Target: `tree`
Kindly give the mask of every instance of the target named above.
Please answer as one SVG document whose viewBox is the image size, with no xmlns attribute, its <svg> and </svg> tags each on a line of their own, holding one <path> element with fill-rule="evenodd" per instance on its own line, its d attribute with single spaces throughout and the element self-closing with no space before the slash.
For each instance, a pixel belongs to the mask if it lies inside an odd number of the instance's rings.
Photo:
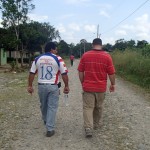
<svg viewBox="0 0 150 150">
<path fill-rule="evenodd" d="M 118 49 L 122 51 L 123 51 L 127 48 L 127 44 L 125 40 L 124 39 L 120 39 L 116 41 L 114 47 L 112 48 L 117 49 Z"/>
<path fill-rule="evenodd" d="M 51 41 L 58 38 L 59 40 L 60 38 L 60 36 L 58 31 L 52 26 L 48 23 L 42 23 L 31 21 L 31 22 L 27 24 L 28 23 L 21 24 L 19 28 L 21 29 L 20 32 L 21 46 L 20 48 L 25 50 L 20 52 L 28 51 L 28 52 L 31 57 L 35 51 L 42 52 L 40 53 L 44 52 L 44 48 L 45 44 L 49 41 Z"/>
<path fill-rule="evenodd" d="M 21 23 L 25 23 L 28 18 L 27 19 L 27 15 L 29 11 L 30 10 L 34 9 L 35 6 L 32 4 L 30 4 L 32 0 L 6 0 L 8 1 L 4 0 L 0 0 L 0 8 L 2 11 L 2 17 L 3 23 L 2 21 L 3 26 L 7 28 L 8 27 L 12 26 L 14 29 L 16 37 L 16 44 L 17 42 L 16 50 L 18 54 L 19 47 L 18 47 L 20 42 L 19 33 L 19 26 Z M 16 63 L 18 67 L 18 58 L 16 55 Z"/>
<path fill-rule="evenodd" d="M 9 51 L 9 57 L 11 57 L 11 51 L 14 51 L 16 46 L 16 42 L 15 41 L 16 39 L 14 31 L 11 27 L 7 29 L 1 28 L 0 29 L 0 36 L 1 34 L 0 39 L 0 47 L 4 48 L 5 50 Z"/>
<path fill-rule="evenodd" d="M 44 48 L 46 43 L 53 40 L 58 38 L 60 40 L 61 38 L 59 34 L 59 31 L 57 30 L 52 26 L 48 23 L 43 23 L 33 22 L 32 21 L 31 26 L 35 27 L 37 31 L 38 41 L 40 44 L 42 51 L 43 52 L 44 52 Z"/>
<path fill-rule="evenodd" d="M 58 45 L 58 50 L 59 54 L 65 55 L 69 55 L 69 51 L 70 49 L 68 44 L 63 40 L 61 40 Z"/>
<path fill-rule="evenodd" d="M 74 56 L 79 58 L 81 55 L 81 45 L 82 44 L 78 43 L 73 47 L 72 48 L 73 54 Z"/>
<path fill-rule="evenodd" d="M 142 41 L 138 41 L 137 43 L 137 47 L 139 48 L 143 48 L 149 43 L 147 41 L 143 40 Z"/>
<path fill-rule="evenodd" d="M 22 41 L 24 46 L 29 51 L 37 51 L 41 50 L 41 52 L 43 51 L 44 53 L 44 47 L 46 43 L 53 40 L 58 38 L 59 40 L 60 38 L 59 31 L 57 30 L 52 26 L 48 23 L 41 23 L 32 21 L 32 22 L 27 24 L 23 24 L 19 27 L 21 28 L 20 35 Z"/>
<path fill-rule="evenodd" d="M 108 44 L 103 45 L 103 50 L 110 52 L 112 51 L 113 47 L 110 43 L 106 43 Z"/>
<path fill-rule="evenodd" d="M 8 49 L 6 48 L 8 48 L 10 38 L 9 37 L 10 35 L 8 31 L 8 30 L 4 29 L 5 28 L 0 28 L 0 48 Z M 11 30 L 9 30 L 9 31 L 10 31 Z M 11 37 L 12 37 L 12 36 L 11 35 Z M 8 38 L 9 38 L 9 39 L 8 39 Z"/>
<path fill-rule="evenodd" d="M 132 48 L 136 47 L 135 46 L 135 41 L 131 39 L 130 41 L 127 41 L 127 47 Z"/>
</svg>

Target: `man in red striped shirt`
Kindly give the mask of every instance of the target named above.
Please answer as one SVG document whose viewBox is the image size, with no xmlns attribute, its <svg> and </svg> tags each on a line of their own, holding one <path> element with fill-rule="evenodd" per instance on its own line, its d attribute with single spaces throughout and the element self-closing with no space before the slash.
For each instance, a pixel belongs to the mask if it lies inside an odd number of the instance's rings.
<svg viewBox="0 0 150 150">
<path fill-rule="evenodd" d="M 78 67 L 79 74 L 79 78 L 82 85 L 83 91 L 83 111 L 84 125 L 86 136 L 87 137 L 92 137 L 92 132 L 93 128 L 96 129 L 99 127 L 99 124 L 102 113 L 102 105 L 104 100 L 104 96 L 106 91 L 107 85 L 107 77 L 108 75 L 111 84 L 109 90 L 110 92 L 114 92 L 115 88 L 115 69 L 110 55 L 102 49 L 102 40 L 98 38 L 97 38 L 93 40 L 93 49 L 83 54 Z"/>
</svg>

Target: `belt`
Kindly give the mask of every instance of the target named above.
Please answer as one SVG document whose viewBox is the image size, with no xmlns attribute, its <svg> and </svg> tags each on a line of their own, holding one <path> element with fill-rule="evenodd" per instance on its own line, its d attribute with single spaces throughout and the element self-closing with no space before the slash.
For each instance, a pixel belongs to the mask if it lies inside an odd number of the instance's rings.
<svg viewBox="0 0 150 150">
<path fill-rule="evenodd" d="M 57 84 L 45 83 L 38 83 L 38 85 L 57 85 Z"/>
</svg>

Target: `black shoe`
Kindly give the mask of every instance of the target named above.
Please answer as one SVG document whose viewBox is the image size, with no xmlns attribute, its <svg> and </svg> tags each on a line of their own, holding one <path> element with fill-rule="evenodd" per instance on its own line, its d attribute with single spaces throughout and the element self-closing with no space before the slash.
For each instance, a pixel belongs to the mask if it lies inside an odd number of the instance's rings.
<svg viewBox="0 0 150 150">
<path fill-rule="evenodd" d="M 51 131 L 47 131 L 47 132 L 46 136 L 49 137 L 53 136 L 55 133 L 55 131 L 53 130 Z"/>
</svg>

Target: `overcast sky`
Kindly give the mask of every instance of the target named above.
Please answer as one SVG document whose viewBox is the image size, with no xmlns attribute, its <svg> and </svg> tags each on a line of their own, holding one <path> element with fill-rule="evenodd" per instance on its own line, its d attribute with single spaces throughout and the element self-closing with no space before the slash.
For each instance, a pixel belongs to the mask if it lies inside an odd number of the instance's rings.
<svg viewBox="0 0 150 150">
<path fill-rule="evenodd" d="M 93 38 L 97 38 L 97 28 L 99 24 L 99 34 L 102 39 L 104 44 L 109 43 L 114 44 L 115 41 L 123 37 L 126 40 L 130 40 L 132 39 L 136 41 L 139 40 L 146 40 L 150 43 L 150 0 L 146 1 L 147 0 L 34 0 L 31 2 L 35 5 L 35 9 L 29 15 L 31 20 L 42 22 L 48 22 L 58 30 L 59 30 L 61 38 L 67 42 L 68 44 L 73 43 L 79 43 L 80 39 L 85 39 L 89 42 L 92 42 Z M 141 5 L 145 2 L 146 2 L 142 7 Z"/>
</svg>

